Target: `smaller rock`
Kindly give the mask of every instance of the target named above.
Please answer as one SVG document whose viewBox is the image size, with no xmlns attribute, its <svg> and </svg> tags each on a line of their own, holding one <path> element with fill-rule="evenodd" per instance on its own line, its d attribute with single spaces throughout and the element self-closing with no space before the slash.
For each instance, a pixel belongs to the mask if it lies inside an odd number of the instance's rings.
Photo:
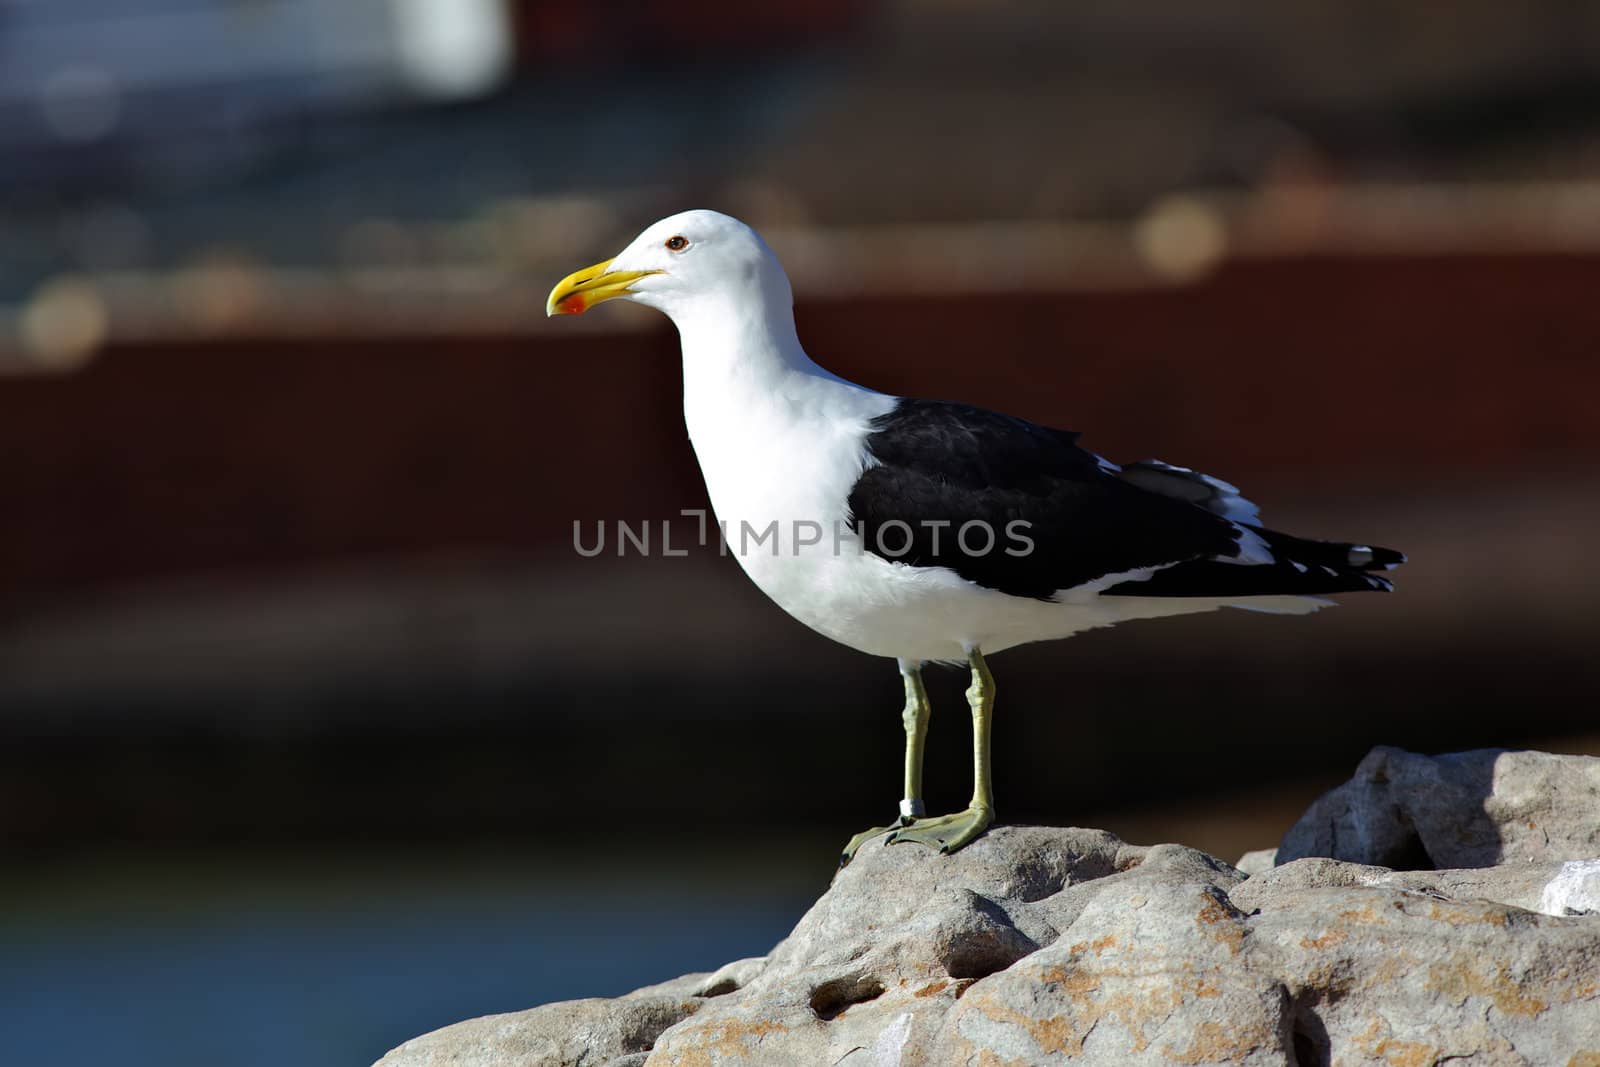
<svg viewBox="0 0 1600 1067">
<path fill-rule="evenodd" d="M 1270 869 L 1276 865 L 1277 848 L 1251 850 L 1245 853 L 1233 866 L 1246 875 L 1254 875 Z"/>
<path fill-rule="evenodd" d="M 1600 856 L 1600 823 L 1591 816 L 1600 800 L 1600 758 L 1526 751 L 1480 750 L 1436 756 L 1421 755 L 1390 747 L 1377 747 L 1363 759 L 1350 781 L 1321 796 L 1282 839 L 1275 861 L 1280 864 L 1317 856 L 1402 870 L 1480 868 L 1504 863 L 1582 860 Z"/>
<path fill-rule="evenodd" d="M 1549 915 L 1566 916 L 1600 914 L 1600 859 L 1566 861 L 1542 890 L 1537 910 Z"/>
</svg>

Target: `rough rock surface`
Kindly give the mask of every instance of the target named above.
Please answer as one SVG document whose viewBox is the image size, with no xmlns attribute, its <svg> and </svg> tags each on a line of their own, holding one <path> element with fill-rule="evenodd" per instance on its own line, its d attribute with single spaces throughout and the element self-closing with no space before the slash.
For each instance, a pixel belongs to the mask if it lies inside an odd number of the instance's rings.
<svg viewBox="0 0 1600 1067">
<path fill-rule="evenodd" d="M 1600 823 L 1593 776 L 1600 761 L 1522 753 L 1507 767 L 1489 759 L 1491 791 L 1452 816 L 1415 797 L 1373 809 L 1406 812 L 1409 825 L 1477 827 L 1483 819 L 1561 820 L 1548 834 L 1517 836 L 1516 862 L 1481 869 L 1397 870 L 1325 857 L 1297 859 L 1280 848 L 1278 867 L 1256 852 L 1252 875 L 1181 845 L 1131 846 L 1100 830 L 999 826 L 953 857 L 913 846 L 870 843 L 770 955 L 607 1000 L 576 1001 L 462 1023 L 410 1041 L 380 1060 L 380 1067 L 499 1067 L 766 1064 L 1231 1064 L 1555 1064 L 1600 1066 L 1600 907 L 1600 851 L 1580 827 Z M 1362 763 L 1362 771 L 1426 759 L 1380 749 Z M 1477 830 L 1453 845 L 1484 857 L 1490 841 Z M 1465 786 L 1433 792 L 1439 804 L 1458 805 L 1472 791 Z M 1452 771 L 1483 762 L 1471 753 L 1431 761 Z M 1428 856 L 1458 856 L 1430 835 L 1421 839 Z"/>
</svg>

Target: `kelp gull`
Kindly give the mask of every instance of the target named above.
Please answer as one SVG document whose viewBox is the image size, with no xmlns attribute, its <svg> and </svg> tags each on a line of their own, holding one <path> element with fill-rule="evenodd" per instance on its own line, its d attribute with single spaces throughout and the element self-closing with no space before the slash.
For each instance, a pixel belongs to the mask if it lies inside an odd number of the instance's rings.
<svg viewBox="0 0 1600 1067">
<path fill-rule="evenodd" d="M 984 654 L 1114 623 L 1233 607 L 1297 615 L 1325 606 L 1322 594 L 1390 589 L 1381 572 L 1405 560 L 1389 548 L 1301 539 L 1262 527 L 1255 508 L 1228 482 L 1153 459 L 1119 466 L 1077 446 L 1078 436 L 972 406 L 884 395 L 843 380 L 812 362 L 797 339 L 789 281 L 777 259 L 753 229 L 721 213 L 697 209 L 657 221 L 612 259 L 569 275 L 549 294 L 548 314 L 579 313 L 607 299 L 624 298 L 665 312 L 681 333 L 686 424 L 729 548 L 753 582 L 785 611 L 818 632 L 863 652 L 897 659 L 905 686 L 906 776 L 898 820 L 854 836 L 841 861 L 878 833 L 952 852 L 978 836 L 993 820 L 988 739 L 995 690 Z M 929 713 L 920 667 L 929 661 L 966 662 L 973 678 L 968 697 L 974 724 L 974 791 L 967 810 L 926 818 L 921 797 L 922 750 Z"/>
</svg>

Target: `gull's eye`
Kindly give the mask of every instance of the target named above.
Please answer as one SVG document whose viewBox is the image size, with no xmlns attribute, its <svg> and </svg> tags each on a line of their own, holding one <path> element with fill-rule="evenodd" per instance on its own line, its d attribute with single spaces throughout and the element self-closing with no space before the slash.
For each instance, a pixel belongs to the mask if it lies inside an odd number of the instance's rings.
<svg viewBox="0 0 1600 1067">
<path fill-rule="evenodd" d="M 689 242 L 683 235 L 675 235 L 665 240 L 665 247 L 669 250 L 675 252 L 680 252 L 687 248 Z"/>
</svg>

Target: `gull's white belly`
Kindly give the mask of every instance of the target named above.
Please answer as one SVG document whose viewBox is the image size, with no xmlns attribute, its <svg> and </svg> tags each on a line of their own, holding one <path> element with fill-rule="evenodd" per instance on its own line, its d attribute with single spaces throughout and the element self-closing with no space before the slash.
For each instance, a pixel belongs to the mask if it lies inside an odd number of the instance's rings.
<svg viewBox="0 0 1600 1067">
<path fill-rule="evenodd" d="M 1296 614 L 1314 610 L 1321 602 L 1299 598 L 1259 598 L 1247 603 L 1211 598 L 1101 597 L 1095 589 L 1103 583 L 1062 591 L 1051 601 L 1014 596 L 979 586 L 942 567 L 909 567 L 862 551 L 858 540 L 850 540 L 835 554 L 829 544 L 798 549 L 789 541 L 778 555 L 767 550 L 739 552 L 737 543 L 729 547 L 755 585 L 792 616 L 822 634 L 861 652 L 916 661 L 964 661 L 973 647 L 992 654 L 1028 642 L 1063 638 L 1090 629 L 1134 620 L 1213 611 L 1228 606 Z"/>
<path fill-rule="evenodd" d="M 857 541 L 844 547 L 839 554 L 807 550 L 788 558 L 746 553 L 737 557 L 755 584 L 795 618 L 828 637 L 867 653 L 916 660 L 964 660 L 969 648 L 997 651 L 1026 641 L 1064 636 L 1099 623 L 1091 604 L 1071 605 L 1018 598 L 976 586 L 946 568 L 914 568 L 862 552 Z"/>
</svg>

